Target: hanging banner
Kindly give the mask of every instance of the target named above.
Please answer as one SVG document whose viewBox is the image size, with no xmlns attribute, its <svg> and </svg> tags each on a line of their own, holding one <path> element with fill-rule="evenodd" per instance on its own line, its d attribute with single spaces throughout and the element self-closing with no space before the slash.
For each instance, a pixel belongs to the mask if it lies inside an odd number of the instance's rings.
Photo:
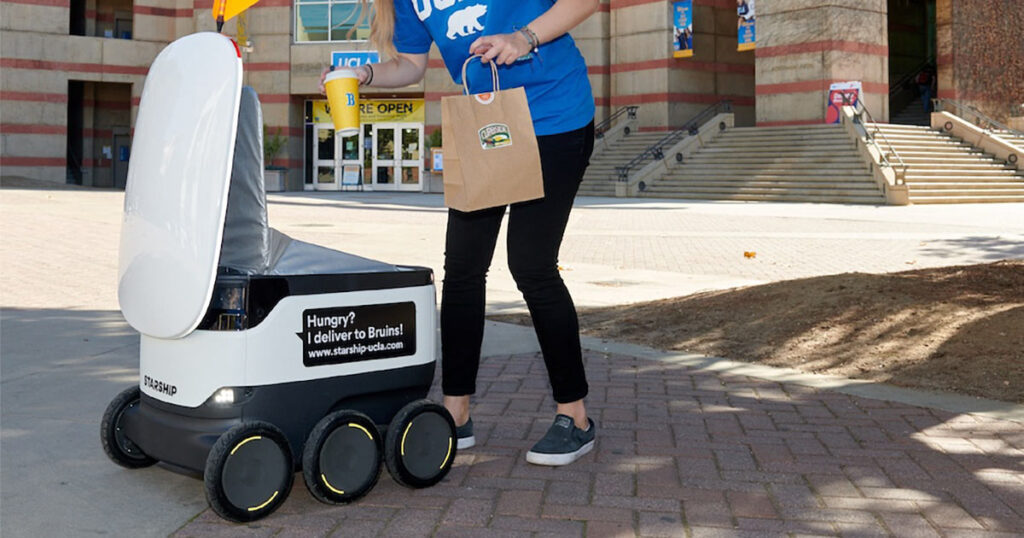
<svg viewBox="0 0 1024 538">
<path fill-rule="evenodd" d="M 673 46 L 674 50 L 673 57 L 678 58 L 693 57 L 693 25 L 692 6 L 693 0 L 680 0 L 673 3 L 673 17 L 674 23 Z"/>
<path fill-rule="evenodd" d="M 755 0 L 738 0 L 737 4 L 738 26 L 738 51 L 743 51 L 754 50 L 756 46 L 755 11 Z"/>
<path fill-rule="evenodd" d="M 830 86 L 827 98 L 825 123 L 832 124 L 836 124 L 840 123 L 841 119 L 840 111 L 843 106 L 857 106 L 862 90 L 862 83 L 858 81 L 850 81 L 852 82 L 833 83 Z"/>
<path fill-rule="evenodd" d="M 379 100 L 361 99 L 359 104 L 361 124 L 384 123 L 423 123 L 425 119 L 425 105 L 423 99 L 413 99 Z M 312 108 L 312 123 L 331 123 L 328 102 L 324 100 L 314 100 Z"/>
</svg>

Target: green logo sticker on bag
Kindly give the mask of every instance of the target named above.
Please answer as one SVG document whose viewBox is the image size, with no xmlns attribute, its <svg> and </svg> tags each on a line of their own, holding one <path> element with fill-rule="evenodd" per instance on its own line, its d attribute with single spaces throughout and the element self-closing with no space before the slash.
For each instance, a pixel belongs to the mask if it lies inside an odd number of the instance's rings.
<svg viewBox="0 0 1024 538">
<path fill-rule="evenodd" d="M 484 150 L 499 148 L 511 145 L 512 141 L 509 128 L 506 124 L 493 123 L 485 126 L 479 130 L 479 136 L 481 145 Z"/>
</svg>

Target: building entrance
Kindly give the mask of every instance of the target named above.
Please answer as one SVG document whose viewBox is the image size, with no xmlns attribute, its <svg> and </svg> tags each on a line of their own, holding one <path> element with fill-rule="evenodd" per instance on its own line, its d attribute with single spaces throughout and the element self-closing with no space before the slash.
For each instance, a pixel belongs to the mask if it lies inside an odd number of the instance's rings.
<svg viewBox="0 0 1024 538">
<path fill-rule="evenodd" d="M 359 134 L 344 138 L 337 137 L 332 125 L 326 101 L 311 101 L 307 103 L 307 120 L 312 124 L 306 133 L 312 133 L 312 140 L 307 142 L 307 158 L 312 165 L 307 167 L 306 190 L 340 190 L 351 188 L 380 191 L 421 191 L 424 187 L 421 180 L 424 166 L 423 99 L 391 100 L 368 100 L 360 102 L 362 124 Z"/>
<path fill-rule="evenodd" d="M 888 0 L 888 39 L 889 61 L 889 112 L 891 121 L 895 123 L 927 124 L 931 98 L 936 96 L 936 0 Z"/>
</svg>

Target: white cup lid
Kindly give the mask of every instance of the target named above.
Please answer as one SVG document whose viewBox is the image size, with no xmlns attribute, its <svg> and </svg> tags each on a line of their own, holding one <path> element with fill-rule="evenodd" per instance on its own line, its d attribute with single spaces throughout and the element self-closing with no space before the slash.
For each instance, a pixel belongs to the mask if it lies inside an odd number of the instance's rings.
<svg viewBox="0 0 1024 538">
<path fill-rule="evenodd" d="M 333 71 L 329 72 L 326 76 L 324 80 L 325 83 L 336 79 L 347 78 L 357 78 L 356 74 L 353 70 L 345 68 L 339 69 L 337 68 Z"/>
</svg>

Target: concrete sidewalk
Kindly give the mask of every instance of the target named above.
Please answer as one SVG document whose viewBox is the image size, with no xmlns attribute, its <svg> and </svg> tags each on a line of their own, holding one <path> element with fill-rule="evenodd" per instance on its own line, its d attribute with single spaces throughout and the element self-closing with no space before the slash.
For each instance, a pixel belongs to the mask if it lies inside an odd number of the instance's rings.
<svg viewBox="0 0 1024 538">
<path fill-rule="evenodd" d="M 535 341 L 523 328 L 490 323 L 474 414 L 480 445 L 460 454 L 447 481 L 429 490 L 408 491 L 384 476 L 371 494 L 352 506 L 330 507 L 314 502 L 299 480 L 280 512 L 249 527 L 225 524 L 206 508 L 201 482 L 160 467 L 130 472 L 107 462 L 98 443 L 99 418 L 116 391 L 137 381 L 138 338 L 117 312 L 115 286 L 121 195 L 114 191 L 0 190 L 0 285 L 3 309 L 0 325 L 2 433 L 0 532 L 4 537 L 105 535 L 124 536 L 678 536 L 851 535 L 1024 536 L 1024 426 L 1021 406 L 958 399 L 776 371 L 732 368 L 729 363 L 586 339 L 586 360 L 592 391 L 587 403 L 599 426 L 599 448 L 572 467 L 551 470 L 527 465 L 522 456 L 549 425 L 553 408 Z M 563 273 L 579 305 L 615 304 L 758 282 L 847 271 L 886 271 L 1024 256 L 1024 205 L 886 208 L 771 204 L 710 204 L 582 199 L 574 213 L 562 254 Z M 387 261 L 432 266 L 440 277 L 444 216 L 439 196 L 340 193 L 271 195 L 271 224 L 296 237 Z M 504 264 L 504 248 L 499 247 L 489 285 L 491 312 L 522 307 Z M 742 251 L 757 250 L 757 259 L 743 259 Z"/>
</svg>

